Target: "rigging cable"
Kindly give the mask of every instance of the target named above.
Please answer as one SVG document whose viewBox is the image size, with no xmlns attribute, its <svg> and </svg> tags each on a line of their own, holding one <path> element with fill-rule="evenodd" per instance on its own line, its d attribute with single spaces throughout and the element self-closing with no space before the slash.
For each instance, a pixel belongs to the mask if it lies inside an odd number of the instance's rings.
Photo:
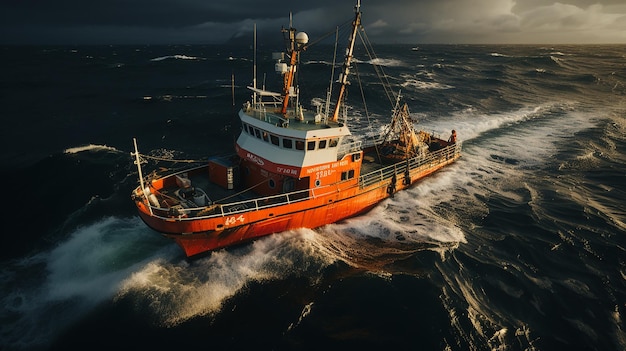
<svg viewBox="0 0 626 351">
<path fill-rule="evenodd" d="M 177 163 L 181 162 L 182 163 L 198 163 L 207 162 L 207 160 L 193 160 L 189 159 L 183 160 L 179 160 L 161 157 L 151 156 L 143 154 L 140 154 L 140 156 L 145 158 L 147 159 L 151 159 L 159 161 L 164 161 Z"/>
<path fill-rule="evenodd" d="M 363 86 L 358 69 L 358 65 L 354 65 L 354 69 L 356 73 L 355 75 L 357 79 L 359 86 L 363 103 L 366 117 L 368 122 L 368 125 L 370 129 L 372 128 L 372 124 L 370 118 L 370 114 L 368 110 L 364 92 Z M 379 151 L 378 144 L 379 143 L 374 142 L 374 147 L 378 158 L 380 163 L 382 163 L 382 159 Z"/>
<path fill-rule="evenodd" d="M 373 49 L 373 47 L 365 31 L 364 27 L 361 26 L 361 30 L 359 32 L 359 37 L 374 69 L 374 70 L 384 89 L 385 94 L 390 103 L 393 107 L 394 115 L 396 108 L 393 101 L 398 99 L 399 95 L 396 97 L 392 90 L 388 77 L 384 72 L 382 65 L 377 64 L 377 57 Z M 366 115 L 370 129 L 372 128 L 372 125 L 366 103 L 362 84 L 358 70 L 357 65 L 355 65 L 356 76 L 358 80 Z M 381 157 L 378 143 L 374 141 L 374 146 L 379 162 L 383 162 Z"/>
<path fill-rule="evenodd" d="M 382 84 L 388 99 L 393 107 L 395 99 L 395 95 L 391 89 L 391 85 L 386 74 L 385 74 L 383 70 L 382 65 L 377 64 L 378 58 L 375 53 L 372 45 L 363 27 L 362 31 L 359 31 L 359 37 L 360 37 L 364 47 L 378 77 Z"/>
<path fill-rule="evenodd" d="M 306 46 L 307 48 L 316 44 L 327 38 L 332 34 L 338 31 L 338 28 L 343 28 L 349 24 L 351 25 L 352 21 L 353 20 L 350 20 L 336 27 L 336 29 L 330 31 L 322 35 L 322 36 L 315 40 L 310 42 Z"/>
<path fill-rule="evenodd" d="M 325 120 L 327 120 L 329 116 L 331 98 L 332 94 L 333 82 L 335 72 L 335 68 L 337 53 L 338 40 L 339 32 L 339 27 L 336 27 L 335 34 L 335 38 L 333 58 L 329 87 L 327 91 L 326 104 L 324 114 Z"/>
</svg>

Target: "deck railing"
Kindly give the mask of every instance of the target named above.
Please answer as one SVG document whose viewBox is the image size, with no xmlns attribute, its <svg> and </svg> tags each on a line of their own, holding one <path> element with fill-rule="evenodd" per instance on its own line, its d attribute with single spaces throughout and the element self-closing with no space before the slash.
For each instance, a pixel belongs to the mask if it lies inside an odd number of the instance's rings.
<svg viewBox="0 0 626 351">
<path fill-rule="evenodd" d="M 337 185 L 329 185 L 323 187 L 296 191 L 284 194 L 280 194 L 266 197 L 249 199 L 240 201 L 223 204 L 216 204 L 200 207 L 196 207 L 178 208 L 174 214 L 170 208 L 166 209 L 149 205 L 155 217 L 166 219 L 171 219 L 176 218 L 180 220 L 194 220 L 206 218 L 230 216 L 239 213 L 248 212 L 252 210 L 257 211 L 263 209 L 307 200 L 334 193 L 338 191 Z"/>
<path fill-rule="evenodd" d="M 224 204 L 215 204 L 209 207 L 187 208 L 178 209 L 177 219 L 183 221 L 228 216 L 253 210 L 257 211 L 263 209 L 307 200 L 335 193 L 340 190 L 337 184 L 322 187 L 302 190 L 288 193 L 246 200 Z M 400 180 L 407 170 L 410 172 L 421 168 L 426 169 L 438 164 L 446 162 L 459 156 L 462 144 L 458 143 L 427 154 L 423 156 L 419 156 L 384 167 L 360 176 L 358 183 L 361 189 L 379 183 L 383 183 L 388 180 L 391 181 L 394 175 Z M 149 205 L 155 217 L 172 220 L 171 210 Z"/>
<path fill-rule="evenodd" d="M 439 150 L 405 160 L 360 176 L 359 179 L 359 185 L 363 188 L 378 183 L 387 179 L 391 179 L 395 175 L 403 175 L 407 170 L 410 172 L 421 168 L 425 169 L 437 164 L 439 164 L 456 157 L 460 155 L 461 147 L 461 143 L 457 143 L 445 147 Z"/>
</svg>

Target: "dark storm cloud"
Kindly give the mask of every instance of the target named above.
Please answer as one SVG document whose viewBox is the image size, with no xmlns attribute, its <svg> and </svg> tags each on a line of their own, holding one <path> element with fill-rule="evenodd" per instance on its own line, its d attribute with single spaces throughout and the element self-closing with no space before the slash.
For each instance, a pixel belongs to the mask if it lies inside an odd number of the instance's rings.
<svg viewBox="0 0 626 351">
<path fill-rule="evenodd" d="M 5 1 L 0 4 L 0 27 L 2 35 L 0 41 L 7 43 L 59 41 L 74 42 L 94 41 L 99 42 L 193 42 L 198 41 L 219 42 L 238 34 L 244 25 L 250 31 L 254 22 L 266 23 L 281 19 L 283 23 L 291 11 L 295 13 L 311 10 L 312 4 L 298 2 L 287 6 L 287 2 L 244 0 L 217 1 L 195 0 L 97 0 L 92 1 L 74 0 L 27 0 L 25 1 Z M 314 7 L 330 9 L 337 1 L 314 1 Z M 353 4 L 346 6 L 349 15 Z"/>
<path fill-rule="evenodd" d="M 171 27 L 178 28 L 210 21 L 232 22 L 245 18 L 264 17 L 273 15 L 274 11 L 262 7 L 254 8 L 255 2 L 243 0 L 218 2 L 212 1 L 188 0 L 112 0 L 104 1 L 100 0 L 90 1 L 71 0 L 45 1 L 29 0 L 25 1 L 14 1 L 3 5 L 4 21 L 16 24 L 20 23 L 41 24 L 64 27 L 89 26 L 126 26 L 149 27 Z"/>
<path fill-rule="evenodd" d="M 254 24 L 262 31 L 275 31 L 288 23 L 288 15 L 292 12 L 296 28 L 312 33 L 322 33 L 351 18 L 355 0 L 329 0 L 300 2 L 240 0 L 209 1 L 205 0 L 17 0 L 1 2 L 0 7 L 0 43 L 112 44 L 189 43 L 218 43 L 249 34 Z M 547 43 L 551 42 L 584 43 L 606 42 L 626 43 L 626 4 L 621 0 L 563 0 L 559 2 L 543 0 L 363 0 L 364 24 L 371 40 L 381 42 L 428 43 Z"/>
</svg>

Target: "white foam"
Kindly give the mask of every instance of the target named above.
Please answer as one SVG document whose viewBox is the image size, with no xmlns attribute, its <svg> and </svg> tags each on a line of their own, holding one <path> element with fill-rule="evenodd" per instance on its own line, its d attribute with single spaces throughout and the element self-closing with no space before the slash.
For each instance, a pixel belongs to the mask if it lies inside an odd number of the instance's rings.
<svg viewBox="0 0 626 351">
<path fill-rule="evenodd" d="M 595 126 L 596 120 L 594 114 L 575 111 L 569 103 L 552 103 L 496 115 L 478 116 L 471 112 L 471 117 L 460 114 L 432 122 L 435 127 L 454 124 L 460 139 L 465 141 L 462 158 L 453 166 L 422 183 L 416 188 L 409 190 L 425 201 L 424 207 L 439 207 L 437 198 L 448 204 L 459 204 L 451 212 L 461 212 L 462 217 L 469 211 L 485 211 L 489 210 L 476 197 L 487 197 L 493 194 L 510 199 L 511 203 L 522 203 L 528 199 L 520 195 L 520 188 L 527 190 L 531 197 L 531 204 L 539 195 L 533 188 L 533 181 L 528 174 L 537 168 L 554 167 L 554 155 L 558 153 L 559 143 L 571 141 L 572 135 Z M 491 349 L 507 349 L 513 341 L 533 348 L 534 341 L 526 322 L 501 313 L 493 304 L 473 275 L 462 269 L 462 263 L 452 262 L 453 267 L 461 267 L 460 272 L 443 261 L 436 264 L 441 275 L 446 282 L 442 289 L 442 301 L 449 313 L 452 324 L 461 337 L 469 342 L 475 338 L 474 333 L 484 339 Z M 502 269 L 514 274 L 521 274 L 540 289 L 553 291 L 553 283 L 548 279 L 536 276 L 536 272 L 508 263 Z M 594 298 L 591 290 L 581 282 L 570 279 L 560 283 L 583 297 Z M 518 297 L 523 292 L 519 289 L 494 280 L 490 282 L 486 279 L 488 283 L 513 297 Z M 442 175 L 452 177 L 448 183 L 449 193 L 438 192 L 434 185 Z M 467 306 L 462 314 L 473 325 L 473 332 L 463 326 L 464 319 L 459 318 L 458 306 Z M 503 263 L 490 260 L 488 256 L 481 256 L 485 263 L 498 267 Z M 588 327 L 578 322 L 571 323 L 588 334 Z M 530 301 L 540 313 L 542 304 Z M 508 329 L 512 326 L 518 326 L 513 336 Z M 452 196 L 455 201 L 447 201 Z"/>
<path fill-rule="evenodd" d="M 154 58 L 149 61 L 161 61 L 169 59 L 191 60 L 196 60 L 200 59 L 197 57 L 178 54 L 174 55 L 171 55 Z"/>
<path fill-rule="evenodd" d="M 293 323 L 291 323 L 287 329 L 289 331 L 293 329 L 299 325 L 304 319 L 310 315 L 312 309 L 313 303 L 312 301 L 304 306 L 302 311 L 297 322 Z"/>
<path fill-rule="evenodd" d="M 4 313 L 10 313 L 13 323 L 3 326 L 0 344 L 23 348 L 31 348 L 45 344 L 58 332 L 93 309 L 98 303 L 113 298 L 126 278 L 141 267 L 143 258 L 163 254 L 159 252 L 159 246 L 165 244 L 159 236 L 147 235 L 149 231 L 139 219 L 106 218 L 99 222 L 77 229 L 50 251 L 42 252 L 13 263 L 13 267 L 5 267 L 20 272 L 34 270 L 46 272 L 42 275 L 14 276 L 2 280 L 7 284 L 14 284 L 19 287 L 10 294 L 2 298 L 2 305 L 8 307 L 0 315 L 3 319 L 7 317 Z"/>
<path fill-rule="evenodd" d="M 66 149 L 64 152 L 66 154 L 76 154 L 81 152 L 90 151 L 101 151 L 122 152 L 115 148 L 104 145 L 89 144 L 87 145 L 79 146 Z"/>
<path fill-rule="evenodd" d="M 422 81 L 415 79 L 408 79 L 400 85 L 403 87 L 413 87 L 417 89 L 426 90 L 439 90 L 450 89 L 454 87 L 452 86 L 436 82 L 430 82 Z"/>
<path fill-rule="evenodd" d="M 294 231 L 266 237 L 239 249 L 214 251 L 207 257 L 189 262 L 185 260 L 176 261 L 168 260 L 158 257 L 127 277 L 122 283 L 117 296 L 119 298 L 132 294 L 139 305 L 145 305 L 162 325 L 169 326 L 175 325 L 197 316 L 211 315 L 220 311 L 226 301 L 242 291 L 249 283 L 283 278 L 291 274 L 300 275 L 315 264 L 325 266 L 324 257 L 318 253 L 311 253 L 311 241 L 302 238 L 305 232 Z M 304 255 L 307 261 L 299 265 Z"/>
<path fill-rule="evenodd" d="M 367 62 L 373 65 L 391 67 L 397 67 L 406 66 L 406 65 L 403 61 L 396 59 L 375 58 Z"/>
<path fill-rule="evenodd" d="M 557 142 L 577 131 L 593 124 L 584 117 L 570 111 L 567 105 L 558 103 L 526 108 L 515 111 L 493 115 L 477 115 L 471 111 L 467 117 L 462 114 L 430 121 L 420 125 L 426 130 L 437 130 L 443 133 L 453 125 L 460 138 L 467 143 L 461 159 L 455 164 L 421 181 L 417 186 L 399 193 L 382 203 L 367 214 L 340 223 L 329 225 L 321 229 L 322 235 L 316 238 L 317 249 L 323 252 L 330 260 L 340 260 L 364 269 L 381 270 L 388 261 L 408 252 L 427 249 L 439 252 L 445 261 L 446 253 L 467 242 L 460 223 L 468 216 L 482 217 L 487 209 L 476 203 L 475 194 L 487 195 L 494 191 L 498 191 L 499 196 L 508 197 L 515 202 L 523 201 L 517 189 L 525 168 L 543 164 L 556 150 Z M 376 245 L 368 245 L 368 238 L 376 239 Z M 566 115 L 568 119 L 568 126 L 561 126 Z"/>
</svg>

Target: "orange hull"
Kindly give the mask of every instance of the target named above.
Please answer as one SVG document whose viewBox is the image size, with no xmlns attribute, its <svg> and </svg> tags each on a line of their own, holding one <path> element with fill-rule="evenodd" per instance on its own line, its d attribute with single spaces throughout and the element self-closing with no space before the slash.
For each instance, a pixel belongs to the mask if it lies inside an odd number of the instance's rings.
<svg viewBox="0 0 626 351">
<path fill-rule="evenodd" d="M 190 257 L 217 249 L 247 242 L 260 237 L 296 228 L 316 228 L 367 212 L 383 200 L 397 192 L 410 186 L 420 179 L 455 161 L 458 155 L 428 168 L 411 172 L 410 181 L 396 181 L 394 189 L 390 190 L 391 176 L 365 188 L 361 188 L 357 185 L 347 189 L 338 190 L 297 202 L 215 217 L 197 218 L 155 216 L 140 198 L 136 200 L 140 216 L 148 226 L 174 240 L 184 251 L 187 257 Z"/>
</svg>

